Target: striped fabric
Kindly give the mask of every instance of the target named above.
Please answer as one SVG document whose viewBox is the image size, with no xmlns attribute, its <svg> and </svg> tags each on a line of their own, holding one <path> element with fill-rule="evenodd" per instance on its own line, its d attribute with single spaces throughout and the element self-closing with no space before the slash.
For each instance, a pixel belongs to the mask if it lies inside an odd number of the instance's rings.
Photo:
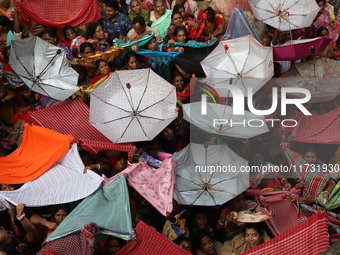
<svg viewBox="0 0 340 255">
<path fill-rule="evenodd" d="M 0 191 L 0 210 L 10 209 L 11 207 L 7 201 L 8 201 L 15 205 L 23 203 L 30 207 L 41 206 L 66 203 L 78 200 L 88 196 L 98 189 L 103 179 L 98 175 L 92 171 L 89 171 L 83 175 L 84 165 L 77 150 L 77 145 L 74 144 L 67 154 L 58 161 L 53 167 L 38 178 L 23 185 L 20 189 L 12 191 Z"/>
<path fill-rule="evenodd" d="M 323 114 L 308 116 L 303 116 L 298 123 L 292 134 L 294 136 L 294 140 L 299 142 L 308 143 L 336 144 L 340 144 L 339 128 L 340 124 L 340 107 L 338 107 L 330 112 Z"/>
<path fill-rule="evenodd" d="M 241 254 L 243 255 L 248 254 L 258 255 L 261 254 L 279 255 L 286 254 L 300 254 L 317 255 L 321 253 L 329 247 L 328 228 L 327 223 L 328 213 L 319 213 L 314 214 L 314 215 L 298 225 L 282 234 L 274 238 L 269 241 L 255 247 Z"/>
<path fill-rule="evenodd" d="M 89 119 L 89 107 L 79 99 L 72 99 L 52 106 L 40 111 L 37 111 L 29 113 L 31 122 L 37 125 L 51 129 L 63 134 L 71 134 L 75 137 L 75 142 L 80 145 L 85 149 L 93 153 L 96 153 L 101 150 L 111 150 L 109 149 L 124 151 L 128 152 L 135 148 L 132 144 L 114 144 L 94 127 L 88 123 Z"/>
</svg>

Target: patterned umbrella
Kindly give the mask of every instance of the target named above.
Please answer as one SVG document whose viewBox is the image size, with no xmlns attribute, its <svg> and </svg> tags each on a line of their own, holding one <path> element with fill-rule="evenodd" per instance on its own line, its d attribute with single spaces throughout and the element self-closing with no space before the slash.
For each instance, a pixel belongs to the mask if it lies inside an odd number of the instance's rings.
<svg viewBox="0 0 340 255">
<path fill-rule="evenodd" d="M 256 18 L 261 21 L 282 31 L 291 30 L 299 28 L 309 27 L 312 23 L 317 14 L 320 9 L 316 1 L 312 0 L 249 0 L 249 3 Z"/>
<path fill-rule="evenodd" d="M 121 71 L 117 71 L 91 93 L 90 112 L 90 118 L 89 122 L 97 129 L 112 141 L 116 143 L 152 140 L 158 134 L 177 117 L 177 112 L 175 112 L 176 104 L 176 91 L 174 86 L 149 69 L 138 69 L 140 70 Z"/>
<path fill-rule="evenodd" d="M 247 166 L 248 162 L 236 154 L 226 145 L 209 145 L 195 144 L 191 143 L 186 147 L 172 157 L 178 163 L 176 175 L 175 192 L 176 199 L 180 204 L 187 205 L 195 205 L 210 206 L 221 205 L 235 197 L 249 187 L 249 173 L 239 171 L 243 168 Z"/>
<path fill-rule="evenodd" d="M 232 84 L 242 89 L 245 95 L 247 95 L 246 87 L 253 87 L 253 94 L 259 89 L 273 76 L 274 72 L 272 47 L 268 47 L 262 46 L 251 34 L 246 36 L 229 40 L 221 41 L 218 45 L 205 59 L 200 62 L 203 69 L 208 79 L 201 82 L 214 86 L 218 84 Z"/>
<path fill-rule="evenodd" d="M 339 84 L 340 80 L 338 74 L 340 66 L 339 61 L 334 60 L 327 58 L 321 58 L 315 60 L 298 63 L 294 65 L 291 69 L 286 72 L 278 79 L 276 79 L 277 83 L 282 87 L 299 87 L 308 89 L 311 93 L 311 99 L 309 103 L 332 101 L 336 96 L 340 94 L 340 88 Z M 294 94 L 290 94 L 295 97 L 300 97 L 302 94 Z"/>
</svg>

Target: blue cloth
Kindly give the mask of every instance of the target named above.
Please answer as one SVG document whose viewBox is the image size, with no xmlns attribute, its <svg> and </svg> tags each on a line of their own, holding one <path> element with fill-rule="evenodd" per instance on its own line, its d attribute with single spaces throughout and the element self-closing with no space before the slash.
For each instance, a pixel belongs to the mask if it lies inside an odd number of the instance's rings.
<svg viewBox="0 0 340 255">
<path fill-rule="evenodd" d="M 123 42 L 122 40 L 118 39 L 114 39 L 113 41 L 116 45 L 117 46 L 121 47 L 126 48 L 126 49 L 131 51 L 131 46 L 134 45 L 138 45 L 136 46 L 141 47 L 148 43 L 153 37 L 154 36 L 154 32 L 153 31 L 151 35 L 145 35 L 138 40 L 134 41 L 129 40 L 131 41 Z"/>
<path fill-rule="evenodd" d="M 47 239 L 47 241 L 51 241 L 73 234 L 78 233 L 84 225 L 92 222 L 96 222 L 100 229 L 100 233 L 114 236 L 126 240 L 130 240 L 132 232 L 132 223 L 130 211 L 129 196 L 125 176 L 120 175 L 105 185 L 103 185 L 94 193 L 82 201 L 62 222 L 59 226 Z"/>
<path fill-rule="evenodd" d="M 189 40 L 189 41 L 185 43 L 176 42 L 171 46 L 178 47 L 184 47 L 201 48 L 208 47 L 214 45 L 216 43 L 217 39 L 215 38 L 212 42 L 206 43 L 198 42 L 193 40 Z"/>
<path fill-rule="evenodd" d="M 109 19 L 107 17 L 105 12 L 101 12 L 103 17 L 104 25 L 104 29 L 106 33 L 111 34 L 115 33 L 117 32 L 122 34 L 125 36 L 132 27 L 132 23 L 130 19 L 126 16 L 120 12 L 118 12 L 118 16 L 113 22 Z"/>
</svg>

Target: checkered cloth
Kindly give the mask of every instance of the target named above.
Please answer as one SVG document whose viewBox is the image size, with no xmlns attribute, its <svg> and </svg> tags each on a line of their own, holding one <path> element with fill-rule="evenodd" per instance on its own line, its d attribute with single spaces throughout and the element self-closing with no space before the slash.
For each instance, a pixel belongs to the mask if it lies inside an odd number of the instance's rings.
<svg viewBox="0 0 340 255">
<path fill-rule="evenodd" d="M 303 116 L 298 123 L 292 134 L 295 141 L 307 143 L 337 144 L 340 144 L 340 138 L 338 129 L 340 125 L 340 107 L 338 107 L 332 111 L 325 114 L 314 115 L 310 116 Z"/>
<path fill-rule="evenodd" d="M 264 254 L 276 255 L 287 254 L 300 254 L 317 255 L 321 253 L 329 247 L 328 228 L 327 223 L 328 213 L 319 213 L 315 214 L 311 217 L 291 229 L 280 235 L 274 238 L 269 241 L 255 247 L 241 254 L 243 255 L 248 254 L 248 255 L 253 254 L 253 255 Z"/>
<path fill-rule="evenodd" d="M 90 255 L 94 253 L 94 237 L 99 233 L 99 228 L 97 224 L 92 222 L 83 226 L 79 234 L 71 235 L 62 239 L 58 239 L 47 243 L 36 255 L 52 255 L 56 254 L 61 255 Z"/>
<path fill-rule="evenodd" d="M 53 0 L 24 0 L 20 2 L 16 2 L 18 12 L 21 19 L 22 23 L 26 23 L 30 21 L 36 24 L 46 25 L 49 26 L 62 28 L 66 25 L 70 25 L 74 27 L 78 27 L 86 24 L 92 22 L 94 22 L 102 18 L 97 1 L 95 0 L 76 0 L 78 1 L 60 0 L 57 1 Z"/>
<path fill-rule="evenodd" d="M 35 124 L 43 127 L 51 129 L 63 134 L 71 134 L 75 137 L 74 141 L 85 149 L 93 153 L 96 153 L 101 150 L 110 150 L 110 149 L 130 152 L 135 146 L 128 144 L 114 144 L 94 127 L 88 123 L 89 117 L 89 107 L 79 99 L 72 99 L 52 106 L 40 111 L 30 112 L 29 115 L 30 121 Z"/>
<path fill-rule="evenodd" d="M 288 148 L 287 146 L 284 146 L 283 149 L 290 165 L 296 166 L 296 173 L 295 173 L 300 180 L 304 185 L 303 195 L 309 197 L 317 197 L 324 189 L 328 183 L 329 179 L 329 174 L 318 170 L 317 165 L 308 167 L 307 162 L 296 153 Z"/>
<path fill-rule="evenodd" d="M 137 241 L 129 242 L 124 248 L 119 251 L 116 255 L 125 255 L 129 254 L 142 255 L 159 255 L 163 254 L 180 255 L 190 255 L 190 253 L 174 243 L 141 221 L 140 220 L 136 227 Z"/>
</svg>

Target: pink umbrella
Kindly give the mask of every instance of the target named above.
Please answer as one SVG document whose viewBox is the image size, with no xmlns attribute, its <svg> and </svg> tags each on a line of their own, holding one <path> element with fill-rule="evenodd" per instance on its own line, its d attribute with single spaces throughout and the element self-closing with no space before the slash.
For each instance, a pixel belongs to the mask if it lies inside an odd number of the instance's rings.
<svg viewBox="0 0 340 255">
<path fill-rule="evenodd" d="M 316 53 L 320 53 L 328 46 L 331 41 L 331 38 L 321 37 L 317 38 L 297 40 L 293 40 L 289 41 L 282 45 L 273 48 L 273 55 L 274 61 L 295 61 L 309 56 Z"/>
</svg>

